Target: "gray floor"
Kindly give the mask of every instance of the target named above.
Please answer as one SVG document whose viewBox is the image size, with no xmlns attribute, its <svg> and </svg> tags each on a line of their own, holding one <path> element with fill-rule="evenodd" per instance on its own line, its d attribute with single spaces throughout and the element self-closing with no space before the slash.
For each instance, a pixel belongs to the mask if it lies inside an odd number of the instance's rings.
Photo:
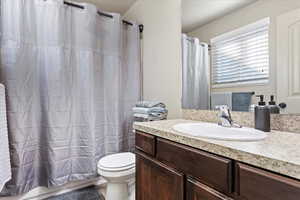
<svg viewBox="0 0 300 200">
<path fill-rule="evenodd" d="M 97 189 L 94 187 L 87 187 L 89 188 L 79 189 L 81 190 L 72 191 L 72 192 L 57 196 L 48 198 L 45 200 L 105 200 L 103 196 L 100 196 Z"/>
</svg>

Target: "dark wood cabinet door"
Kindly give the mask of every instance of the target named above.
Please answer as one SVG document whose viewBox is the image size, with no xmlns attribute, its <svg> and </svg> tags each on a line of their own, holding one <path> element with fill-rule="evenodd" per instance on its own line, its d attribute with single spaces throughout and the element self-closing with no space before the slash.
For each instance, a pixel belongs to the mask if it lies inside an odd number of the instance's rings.
<svg viewBox="0 0 300 200">
<path fill-rule="evenodd" d="M 187 181 L 186 186 L 186 200 L 229 200 L 230 198 L 218 192 L 203 184 L 199 182 L 189 178 Z"/>
<path fill-rule="evenodd" d="M 300 181 L 295 180 L 282 176 L 263 170 L 252 167 L 244 164 L 238 163 L 236 169 L 237 170 L 236 175 L 236 183 L 238 199 L 245 200 L 300 200 Z"/>
<path fill-rule="evenodd" d="M 184 176 L 181 174 L 152 159 L 141 152 L 137 151 L 136 159 L 136 172 L 137 170 L 136 179 L 136 199 L 139 200 L 184 200 Z"/>
</svg>

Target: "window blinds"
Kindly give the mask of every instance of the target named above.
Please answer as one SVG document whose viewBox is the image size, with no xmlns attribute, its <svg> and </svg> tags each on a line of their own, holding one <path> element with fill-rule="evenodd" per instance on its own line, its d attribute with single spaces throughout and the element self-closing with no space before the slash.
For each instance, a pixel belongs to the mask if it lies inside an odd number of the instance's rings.
<svg viewBox="0 0 300 200">
<path fill-rule="evenodd" d="M 211 40 L 212 50 L 212 77 L 213 85 L 216 86 L 231 84 L 256 83 L 267 82 L 269 78 L 269 28 L 270 20 L 267 18 L 234 31 L 217 37 Z"/>
</svg>

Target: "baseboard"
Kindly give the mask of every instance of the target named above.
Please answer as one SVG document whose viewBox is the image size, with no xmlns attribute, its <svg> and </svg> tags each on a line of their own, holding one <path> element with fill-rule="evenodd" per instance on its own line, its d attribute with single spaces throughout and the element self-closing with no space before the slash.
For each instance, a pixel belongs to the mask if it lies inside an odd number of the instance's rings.
<svg viewBox="0 0 300 200">
<path fill-rule="evenodd" d="M 80 181 L 72 182 L 60 187 L 54 188 L 48 189 L 50 188 L 40 187 L 35 189 L 21 196 L 11 197 L 6 197 L 0 198 L 0 200 L 40 200 L 54 196 L 60 195 L 69 192 L 79 189 L 94 185 L 98 187 L 99 187 L 99 191 L 105 187 L 106 183 L 106 181 L 102 178 L 96 178 L 86 181 Z"/>
</svg>

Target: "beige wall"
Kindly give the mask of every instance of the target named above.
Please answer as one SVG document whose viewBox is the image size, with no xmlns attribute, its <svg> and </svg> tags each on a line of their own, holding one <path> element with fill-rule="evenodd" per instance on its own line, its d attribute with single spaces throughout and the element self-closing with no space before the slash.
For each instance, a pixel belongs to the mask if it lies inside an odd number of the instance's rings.
<svg viewBox="0 0 300 200">
<path fill-rule="evenodd" d="M 254 87 L 254 86 L 240 88 L 240 87 L 235 88 L 215 89 L 212 91 L 256 91 L 256 93 L 260 93 L 267 94 L 271 93 L 276 94 L 276 17 L 283 13 L 300 7 L 300 0 L 260 0 L 255 3 L 241 9 L 226 16 L 221 18 L 201 27 L 193 32 L 189 33 L 189 35 L 200 38 L 200 40 L 209 43 L 211 38 L 227 32 L 231 31 L 240 27 L 257 21 L 266 17 L 270 17 L 271 20 L 270 33 L 270 83 L 266 85 Z"/>
<path fill-rule="evenodd" d="M 135 21 L 144 24 L 145 27 L 143 37 L 144 35 L 143 44 L 143 84 L 144 100 L 157 100 L 162 101 L 167 104 L 169 111 L 169 118 L 176 118 L 181 117 L 181 0 L 138 0 L 127 12 L 124 16 L 127 20 Z"/>
</svg>

